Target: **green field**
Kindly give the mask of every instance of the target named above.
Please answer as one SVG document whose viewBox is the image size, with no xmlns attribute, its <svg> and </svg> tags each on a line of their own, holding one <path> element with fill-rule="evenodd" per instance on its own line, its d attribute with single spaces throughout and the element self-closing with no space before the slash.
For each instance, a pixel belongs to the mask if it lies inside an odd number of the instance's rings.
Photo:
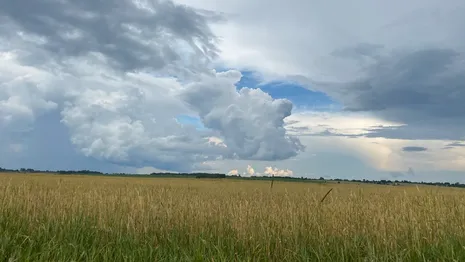
<svg viewBox="0 0 465 262">
<path fill-rule="evenodd" d="M 142 178 L 48 175 L 0 174 L 0 261 L 292 261 L 465 261 L 465 189 L 435 187 L 363 185 L 356 184 L 277 182 L 270 190 L 270 182 L 223 179 Z M 323 202 L 320 201 L 330 188 L 334 188 Z"/>
</svg>

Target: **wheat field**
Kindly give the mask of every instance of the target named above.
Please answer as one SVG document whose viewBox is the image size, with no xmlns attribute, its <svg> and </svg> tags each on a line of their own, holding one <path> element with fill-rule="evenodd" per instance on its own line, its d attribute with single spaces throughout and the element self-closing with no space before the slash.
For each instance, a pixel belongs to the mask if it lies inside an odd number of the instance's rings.
<svg viewBox="0 0 465 262">
<path fill-rule="evenodd" d="M 277 182 L 270 189 L 270 182 L 223 179 L 135 178 L 115 177 L 8 174 L 0 174 L 0 261 L 465 261 L 465 190 L 453 188 L 354 184 Z M 322 203 L 322 198 L 332 187 L 333 189 Z"/>
</svg>

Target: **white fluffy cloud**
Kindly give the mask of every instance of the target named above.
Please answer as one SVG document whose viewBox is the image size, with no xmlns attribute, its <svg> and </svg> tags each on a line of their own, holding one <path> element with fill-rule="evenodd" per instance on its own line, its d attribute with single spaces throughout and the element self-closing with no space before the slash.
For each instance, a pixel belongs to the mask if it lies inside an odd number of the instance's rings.
<svg viewBox="0 0 465 262">
<path fill-rule="evenodd" d="M 284 177 L 288 177 L 293 176 L 294 172 L 292 170 L 288 169 L 277 169 L 279 168 L 269 166 L 265 167 L 263 172 L 256 172 L 254 168 L 250 165 L 247 165 L 246 172 L 245 170 L 244 175 L 249 176 L 269 176 Z M 239 175 L 239 173 L 238 169 L 233 169 L 228 172 L 227 171 L 227 175 Z"/>
<path fill-rule="evenodd" d="M 285 170 L 271 167 L 266 167 L 264 173 L 265 175 L 280 176 L 285 176 L 283 177 L 291 176 L 293 175 L 293 171 L 288 169 Z"/>
<path fill-rule="evenodd" d="M 293 156 L 305 149 L 297 138 L 287 135 L 284 126 L 284 118 L 291 116 L 292 105 L 290 101 L 282 99 L 274 99 L 269 95 L 258 89 L 243 88 L 237 92 L 235 85 L 241 78 L 241 73 L 237 71 L 216 73 L 216 78 L 210 78 L 204 81 L 187 85 L 180 94 L 183 100 L 200 115 L 201 120 L 206 127 L 218 132 L 223 137 L 224 142 L 232 156 L 240 159 L 273 160 L 285 159 Z"/>
<path fill-rule="evenodd" d="M 253 167 L 249 165 L 247 167 L 247 173 L 249 176 L 253 176 L 255 175 L 255 171 Z"/>
<path fill-rule="evenodd" d="M 237 169 L 232 169 L 234 170 L 231 170 L 226 174 L 230 176 L 235 176 L 239 175 L 239 173 Z"/>
</svg>

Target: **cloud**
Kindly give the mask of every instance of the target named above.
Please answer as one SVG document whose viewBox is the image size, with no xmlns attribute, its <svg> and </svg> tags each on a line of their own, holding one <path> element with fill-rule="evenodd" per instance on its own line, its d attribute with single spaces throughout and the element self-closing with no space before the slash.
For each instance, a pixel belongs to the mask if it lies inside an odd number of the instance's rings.
<svg viewBox="0 0 465 262">
<path fill-rule="evenodd" d="M 179 94 L 180 98 L 191 108 L 198 113 L 204 126 L 218 132 L 230 153 L 230 157 L 236 157 L 240 159 L 261 160 L 274 160 L 285 159 L 296 155 L 304 149 L 298 138 L 288 135 L 284 127 L 284 119 L 291 115 L 292 103 L 285 99 L 274 99 L 259 89 L 243 88 L 237 92 L 235 85 L 241 78 L 241 72 L 231 70 L 226 72 L 215 73 L 217 77 L 207 79 L 199 83 L 188 84 Z"/>
<path fill-rule="evenodd" d="M 286 127 L 290 134 L 302 136 L 342 136 L 351 137 L 366 136 L 378 128 L 386 128 L 403 126 L 402 124 L 383 120 L 378 117 L 362 112 L 331 112 L 309 111 L 302 112 L 297 112 L 285 119 Z"/>
<path fill-rule="evenodd" d="M 461 105 L 463 98 L 460 90 L 465 89 L 465 69 L 463 53 L 452 49 L 434 48 L 409 51 L 398 51 L 385 54 L 381 53 L 376 62 L 366 69 L 363 76 L 352 82 L 333 84 L 327 83 L 330 93 L 345 105 L 345 109 L 351 111 L 366 111 L 375 113 L 384 120 L 405 123 L 406 126 L 387 130 L 381 129 L 376 133 L 380 136 L 401 137 L 406 137 L 406 133 L 417 138 L 458 139 L 462 136 L 457 127 L 464 127 L 465 123 L 462 116 L 465 112 Z M 439 121 L 442 127 L 437 129 Z"/>
<path fill-rule="evenodd" d="M 0 127 L 6 132 L 8 127 L 8 132 L 21 132 L 29 130 L 34 123 L 35 118 L 40 116 L 47 112 L 51 111 L 57 108 L 57 103 L 51 100 L 50 95 L 54 88 L 49 87 L 51 74 L 29 66 L 22 66 L 17 64 L 17 55 L 11 52 L 0 52 Z"/>
<path fill-rule="evenodd" d="M 356 79 L 342 82 L 306 82 L 314 87 L 322 89 L 345 106 L 344 110 L 359 112 L 369 112 L 386 121 L 399 123 L 403 125 L 396 127 L 372 128 L 367 136 L 412 139 L 462 139 L 461 130 L 465 126 L 465 122 L 462 116 L 465 112 L 461 106 L 463 98 L 461 90 L 465 88 L 465 76 L 464 51 L 441 47 L 432 47 L 425 49 L 407 49 L 391 50 L 383 48 L 372 62 L 366 66 Z"/>
<path fill-rule="evenodd" d="M 239 175 L 239 173 L 237 169 L 232 169 L 234 170 L 230 170 L 227 174 L 229 176 L 235 176 Z"/>
<path fill-rule="evenodd" d="M 27 156 L 31 167 L 44 165 L 30 158 L 27 150 L 47 150 L 45 146 L 28 138 L 51 142 L 54 135 L 67 142 L 61 154 L 76 157 L 75 153 L 110 165 L 178 171 L 209 170 L 205 162 L 230 157 L 245 159 L 284 159 L 297 154 L 301 148 L 297 138 L 286 135 L 282 120 L 291 113 L 292 105 L 289 101 L 275 100 L 261 91 L 247 90 L 235 92 L 234 85 L 240 78 L 240 73 L 233 71 L 218 73 L 211 71 L 212 61 L 218 56 L 217 37 L 211 32 L 211 26 L 222 19 L 219 14 L 176 4 L 170 1 L 114 1 L 102 3 L 86 0 L 80 2 L 47 0 L 33 2 L 21 0 L 5 3 L 0 12 L 0 121 L 1 143 L 16 152 L 18 159 Z M 184 125 L 177 120 L 178 115 L 202 115 L 206 129 L 197 129 L 190 125 Z M 199 98 L 225 103 L 202 107 Z M 46 123 L 55 126 L 47 133 L 37 130 Z M 31 148 L 19 147 L 27 139 Z"/>
<path fill-rule="evenodd" d="M 461 142 L 456 141 L 456 142 L 451 143 L 444 145 L 446 146 L 442 149 L 450 149 L 458 147 L 465 147 L 465 144 Z"/>
<path fill-rule="evenodd" d="M 424 147 L 416 146 L 407 146 L 402 148 L 402 151 L 407 152 L 420 152 L 427 151 L 428 149 Z"/>
<path fill-rule="evenodd" d="M 254 176 L 255 175 L 255 171 L 249 164 L 247 167 L 247 174 L 250 176 Z"/>
<path fill-rule="evenodd" d="M 291 170 L 287 169 L 279 169 L 275 167 L 271 167 L 269 166 L 264 168 L 264 172 L 263 173 L 257 172 L 255 170 L 251 165 L 247 165 L 246 172 L 244 172 L 244 175 L 251 176 L 275 176 L 286 177 L 291 176 L 295 173 Z M 239 171 L 237 169 L 233 169 L 228 172 L 227 171 L 227 175 L 238 175 Z"/>
<path fill-rule="evenodd" d="M 220 157 L 228 158 L 237 156 L 242 159 L 268 160 L 288 158 L 295 155 L 300 148 L 298 139 L 286 135 L 285 130 L 282 126 L 283 120 L 289 113 L 281 110 L 288 110 L 287 101 L 283 101 L 284 106 L 260 91 L 254 98 L 247 93 L 235 93 L 231 96 L 225 96 L 226 100 L 221 100 L 202 88 L 210 86 L 212 92 L 224 92 L 231 88 L 228 82 L 223 81 L 222 76 L 236 72 L 217 73 L 216 78 L 207 75 L 202 81 L 183 86 L 176 81 L 158 83 L 158 90 L 153 89 L 151 82 L 145 83 L 138 74 L 130 74 L 132 78 L 138 79 L 138 85 L 126 83 L 122 86 L 113 85 L 107 88 L 90 89 L 70 97 L 62 112 L 62 121 L 70 130 L 72 142 L 87 156 L 122 164 L 140 167 L 150 165 L 164 169 L 187 170 L 195 163 L 211 160 Z M 187 109 L 182 101 L 186 102 L 203 117 L 203 124 L 212 130 L 198 131 L 193 126 L 179 124 L 175 116 Z M 214 108 L 202 108 L 209 103 L 204 100 L 195 100 L 198 95 L 211 97 L 217 103 Z M 165 109 L 159 112 L 151 112 L 147 109 L 154 107 Z M 160 79 L 150 79 L 155 82 Z"/>
<path fill-rule="evenodd" d="M 170 1 L 129 1 L 129 0 L 102 2 L 87 0 L 77 2 L 48 0 L 36 1 L 19 0 L 5 2 L 0 11 L 2 26 L 0 30 L 1 34 L 13 43 L 32 44 L 31 50 L 21 50 L 23 54 L 22 59 L 36 65 L 51 58 L 60 64 L 66 64 L 70 58 L 85 56 L 91 54 L 99 54 L 103 59 L 114 67 L 124 71 L 131 71 L 141 69 L 161 70 L 186 69 L 202 69 L 196 66 L 209 61 L 217 55 L 216 40 L 207 23 L 217 20 L 218 15 L 210 14 L 205 12 L 201 13 L 182 5 L 177 5 Z M 181 60 L 184 62 L 191 61 L 189 68 L 176 66 Z"/>
<path fill-rule="evenodd" d="M 215 158 L 223 152 L 221 147 L 208 142 L 208 132 L 198 132 L 194 127 L 182 126 L 176 122 L 175 116 L 184 110 L 182 103 L 169 95 L 169 89 L 173 87 L 163 79 L 149 78 L 158 82 L 157 87 L 150 82 L 143 81 L 143 76 L 135 74 L 131 76 L 139 81 L 135 82 L 128 81 L 128 79 L 112 82 L 97 78 L 93 80 L 83 81 L 89 88 L 77 93 L 67 92 L 59 112 L 55 121 L 65 125 L 68 130 L 72 144 L 84 155 L 104 161 L 125 165 L 141 167 L 147 165 L 153 165 L 162 169 L 189 170 L 196 162 L 202 162 L 210 158 Z M 165 89 L 163 96 L 157 93 Z M 170 83 L 176 87 L 176 82 Z"/>
<path fill-rule="evenodd" d="M 284 170 L 285 169 L 281 169 L 270 167 L 266 167 L 264 173 L 264 175 L 272 176 L 287 177 L 291 176 L 293 175 L 293 171 L 288 169 Z"/>
</svg>

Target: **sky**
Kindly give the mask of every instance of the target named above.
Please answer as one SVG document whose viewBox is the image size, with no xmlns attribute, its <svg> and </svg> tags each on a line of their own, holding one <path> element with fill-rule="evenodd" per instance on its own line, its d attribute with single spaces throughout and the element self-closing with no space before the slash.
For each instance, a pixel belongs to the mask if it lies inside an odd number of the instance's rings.
<svg viewBox="0 0 465 262">
<path fill-rule="evenodd" d="M 326 178 L 465 182 L 465 16 L 465 3 L 461 0 L 390 0 L 321 1 L 317 0 L 223 0 L 110 0 L 106 1 L 84 0 L 16 0 L 3 2 L 0 11 L 0 166 L 6 168 L 28 168 L 53 170 L 88 169 L 106 172 L 149 173 L 159 171 L 184 172 L 216 172 L 245 175 L 269 175 Z"/>
</svg>

